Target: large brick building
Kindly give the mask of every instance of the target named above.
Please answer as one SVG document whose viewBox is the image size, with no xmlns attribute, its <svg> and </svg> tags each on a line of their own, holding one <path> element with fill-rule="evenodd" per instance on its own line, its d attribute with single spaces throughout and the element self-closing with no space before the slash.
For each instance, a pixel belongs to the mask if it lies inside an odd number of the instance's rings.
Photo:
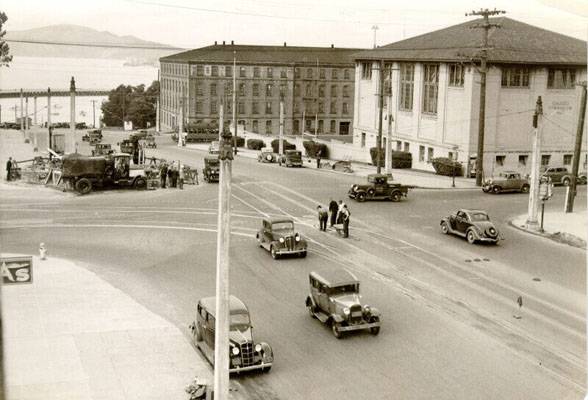
<svg viewBox="0 0 588 400">
<path fill-rule="evenodd" d="M 232 100 L 233 74 L 236 74 L 237 100 L 237 120 L 246 130 L 259 133 L 279 133 L 280 98 L 283 98 L 285 119 L 284 130 L 286 134 L 299 134 L 303 131 L 343 135 L 351 133 L 354 95 L 354 60 L 352 55 L 361 50 L 350 49 L 307 47 L 274 46 L 231 45 L 223 43 L 171 55 L 160 59 L 161 108 L 160 118 L 162 130 L 177 128 L 182 106 L 185 123 L 218 121 L 220 101 L 225 103 L 225 118 L 232 116 Z M 236 70 L 233 72 L 233 61 L 236 57 Z"/>
<path fill-rule="evenodd" d="M 435 157 L 456 157 L 466 165 L 471 165 L 477 151 L 480 98 L 480 74 L 469 60 L 475 57 L 482 42 L 482 29 L 470 29 L 484 20 L 475 20 L 359 53 L 356 57 L 355 111 L 354 120 L 354 143 L 357 149 L 362 149 L 363 158 L 369 161 L 369 148 L 375 146 L 378 127 L 379 64 L 384 61 L 386 88 L 391 86 L 391 98 L 391 118 L 384 122 L 384 139 L 388 130 L 387 122 L 391 121 L 392 149 L 412 152 L 414 168 L 433 170 L 429 160 Z M 542 131 L 543 143 L 541 164 L 556 166 L 571 166 L 580 101 L 578 83 L 586 80 L 586 42 L 506 18 L 491 18 L 491 23 L 499 23 L 502 28 L 490 30 L 488 57 L 489 71 L 487 75 L 485 119 L 484 170 L 486 175 L 506 169 L 528 172 L 530 168 L 533 130 L 532 117 L 538 96 L 542 97 L 544 114 Z M 580 167 L 586 169 L 586 145 L 584 140 Z"/>
</svg>

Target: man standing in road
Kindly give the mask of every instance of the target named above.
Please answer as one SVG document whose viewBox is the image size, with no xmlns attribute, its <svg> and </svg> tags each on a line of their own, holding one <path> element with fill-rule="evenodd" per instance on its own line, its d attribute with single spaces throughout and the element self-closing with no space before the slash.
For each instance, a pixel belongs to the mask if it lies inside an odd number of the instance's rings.
<svg viewBox="0 0 588 400">
<path fill-rule="evenodd" d="M 336 223 L 339 224 L 343 223 L 343 212 L 346 207 L 345 202 L 344 204 L 342 200 L 339 200 L 338 205 L 338 207 L 336 219 Z"/>
<path fill-rule="evenodd" d="M 320 147 L 316 153 L 316 155 L 317 169 L 321 168 L 320 167 L 320 164 L 322 152 L 322 150 Z"/>
<path fill-rule="evenodd" d="M 349 232 L 350 212 L 345 204 L 344 204 L 341 212 L 341 216 L 343 225 L 343 238 L 348 238 L 349 236 Z"/>
<path fill-rule="evenodd" d="M 320 205 L 317 206 L 319 225 L 319 229 L 322 231 L 326 231 L 328 218 L 328 212 Z"/>
<path fill-rule="evenodd" d="M 166 188 L 166 182 L 168 171 L 167 163 L 164 161 L 162 161 L 160 169 L 161 187 L 162 188 Z"/>
<path fill-rule="evenodd" d="M 338 211 L 338 205 L 336 201 L 331 198 L 329 203 L 330 221 L 330 226 L 332 227 L 336 222 L 337 215 Z"/>
<path fill-rule="evenodd" d="M 12 162 L 12 157 L 9 157 L 9 158 L 6 164 L 7 177 L 6 180 L 9 181 L 11 180 L 11 176 Z"/>
</svg>

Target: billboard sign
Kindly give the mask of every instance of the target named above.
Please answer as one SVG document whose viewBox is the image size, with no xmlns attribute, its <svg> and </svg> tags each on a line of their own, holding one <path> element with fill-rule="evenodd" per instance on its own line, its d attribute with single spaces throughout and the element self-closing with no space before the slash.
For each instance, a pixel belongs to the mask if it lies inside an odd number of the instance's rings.
<svg viewBox="0 0 588 400">
<path fill-rule="evenodd" d="M 32 276 L 33 260 L 32 256 L 22 256 L 20 257 L 0 257 L 0 268 L 4 285 L 27 283 L 32 283 Z"/>
</svg>

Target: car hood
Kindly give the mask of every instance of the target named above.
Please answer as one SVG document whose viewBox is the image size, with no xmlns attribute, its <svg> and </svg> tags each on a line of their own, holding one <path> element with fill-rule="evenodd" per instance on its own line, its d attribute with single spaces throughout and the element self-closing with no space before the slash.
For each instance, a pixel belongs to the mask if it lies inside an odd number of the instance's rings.
<svg viewBox="0 0 588 400">
<path fill-rule="evenodd" d="M 358 294 L 344 294 L 346 295 L 342 295 L 333 297 L 333 301 L 334 300 L 336 304 L 342 307 L 350 307 L 354 305 L 359 304 L 361 305 L 361 296 Z"/>
<path fill-rule="evenodd" d="M 251 328 L 248 328 L 248 329 L 244 331 L 234 330 L 230 330 L 229 333 L 229 341 L 237 345 L 252 341 L 252 333 Z"/>
</svg>

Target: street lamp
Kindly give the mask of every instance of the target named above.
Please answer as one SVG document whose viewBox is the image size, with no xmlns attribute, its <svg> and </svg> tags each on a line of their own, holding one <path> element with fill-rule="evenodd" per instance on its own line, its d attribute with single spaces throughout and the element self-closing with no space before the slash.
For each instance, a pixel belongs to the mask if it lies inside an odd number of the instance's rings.
<svg viewBox="0 0 588 400">
<path fill-rule="evenodd" d="M 452 188 L 455 188 L 455 176 L 456 172 L 455 171 L 458 164 L 458 147 L 454 145 L 453 149 L 455 153 L 455 162 L 452 166 Z"/>
</svg>

